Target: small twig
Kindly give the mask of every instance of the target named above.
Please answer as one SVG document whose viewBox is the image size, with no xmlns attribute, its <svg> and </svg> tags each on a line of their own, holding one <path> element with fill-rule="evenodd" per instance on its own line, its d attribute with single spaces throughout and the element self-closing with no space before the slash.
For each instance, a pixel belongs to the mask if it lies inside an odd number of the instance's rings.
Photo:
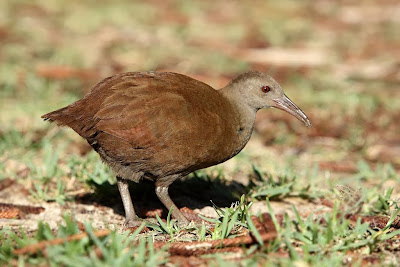
<svg viewBox="0 0 400 267">
<path fill-rule="evenodd" d="M 24 213 L 19 209 L 15 207 L 2 207 L 0 203 L 0 218 L 5 219 L 20 219 L 24 217 Z"/>
<path fill-rule="evenodd" d="M 183 254 L 175 253 L 171 253 L 171 250 L 169 251 L 171 254 L 171 255 L 190 256 L 197 256 L 209 254 L 222 253 L 233 253 L 239 257 L 243 255 L 244 253 L 244 249 L 241 247 L 227 247 L 223 248 L 216 248 L 197 250 L 191 251 L 190 254 Z"/>
<path fill-rule="evenodd" d="M 320 204 L 327 207 L 332 208 L 334 207 L 334 203 L 332 201 L 325 198 L 321 198 L 319 199 L 320 201 L 319 205 Z"/>
<path fill-rule="evenodd" d="M 351 221 L 356 222 L 359 218 L 361 219 L 361 223 L 367 223 L 372 227 L 373 227 L 381 229 L 385 228 L 390 219 L 389 217 L 383 216 L 364 216 L 353 214 L 347 214 L 349 215 L 345 215 L 345 218 L 350 220 Z M 399 217 L 394 220 L 394 221 L 391 226 L 391 227 L 396 229 L 400 229 L 400 219 Z"/>
<path fill-rule="evenodd" d="M 0 182 L 0 191 L 14 184 L 15 181 L 9 178 L 7 178 L 5 179 Z"/>
<path fill-rule="evenodd" d="M 6 203 L 0 203 L 0 218 L 11 219 L 19 219 L 24 217 L 24 215 L 29 213 L 38 214 L 44 211 L 44 207 L 38 207 L 23 205 L 18 205 Z"/>
<path fill-rule="evenodd" d="M 220 251 L 219 247 L 220 248 L 234 247 L 240 245 L 248 245 L 253 244 L 257 242 L 252 236 L 245 236 L 241 237 L 233 238 L 228 238 L 221 240 L 206 241 L 202 241 L 187 243 L 176 243 L 170 244 L 169 251 L 170 255 L 182 255 L 187 256 L 204 254 L 208 254 L 213 250 Z M 277 235 L 276 231 L 275 233 L 269 233 L 261 234 L 261 237 L 264 243 L 275 239 Z M 156 242 L 154 244 L 155 248 L 160 248 L 169 244 L 165 242 Z"/>
<path fill-rule="evenodd" d="M 6 203 L 0 203 L 0 210 L 4 209 L 15 208 L 16 208 L 23 212 L 23 213 L 38 214 L 44 211 L 45 209 L 42 207 L 38 207 L 26 205 L 18 205 Z"/>
<path fill-rule="evenodd" d="M 69 197 L 78 196 L 87 192 L 87 189 L 78 189 L 80 190 L 70 191 L 65 194 L 65 195 Z"/>
<path fill-rule="evenodd" d="M 234 238 L 227 238 L 220 240 L 206 241 L 202 241 L 186 243 L 177 243 L 169 244 L 165 242 L 154 242 L 154 248 L 158 249 L 166 245 L 170 245 L 169 250 L 170 255 L 177 255 L 188 256 L 208 254 L 212 253 L 229 251 L 238 246 L 243 245 L 249 245 L 257 243 L 256 238 L 249 234 L 248 235 Z M 260 234 L 261 240 L 265 243 L 275 239 L 277 237 L 277 233 L 270 216 L 266 215 L 263 215 L 263 223 L 255 216 L 252 217 L 252 220 Z"/>
<path fill-rule="evenodd" d="M 253 215 L 252 218 L 251 218 L 256 228 L 260 235 L 266 234 L 267 230 L 265 226 L 259 219 L 259 218 Z"/>
<path fill-rule="evenodd" d="M 57 245 L 61 244 L 65 242 L 77 241 L 89 236 L 88 233 L 84 232 L 86 233 L 82 233 L 69 236 L 65 238 L 57 238 L 55 239 L 42 241 L 34 244 L 28 245 L 20 249 L 14 250 L 14 254 L 16 255 L 33 254 L 44 249 L 48 246 L 53 245 Z M 109 235 L 111 231 L 107 229 L 103 230 L 98 230 L 93 233 L 95 237 L 103 237 Z"/>
</svg>

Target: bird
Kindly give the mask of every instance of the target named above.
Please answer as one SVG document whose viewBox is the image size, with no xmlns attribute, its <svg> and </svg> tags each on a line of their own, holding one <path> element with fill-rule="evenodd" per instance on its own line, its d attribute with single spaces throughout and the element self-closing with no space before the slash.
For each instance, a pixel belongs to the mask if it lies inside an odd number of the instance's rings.
<svg viewBox="0 0 400 267">
<path fill-rule="evenodd" d="M 136 215 L 130 194 L 128 181 L 140 182 L 147 179 L 155 183 L 155 194 L 178 222 L 184 225 L 190 223 L 177 207 L 169 196 L 168 189 L 173 182 L 197 170 L 212 166 L 226 161 L 240 152 L 249 140 L 253 131 L 257 111 L 264 108 L 276 108 L 286 111 L 304 123 L 307 127 L 311 127 L 311 122 L 302 110 L 287 97 L 279 84 L 267 74 L 257 71 L 248 71 L 236 77 L 221 89 L 216 89 L 200 81 L 185 75 L 172 72 L 127 72 L 108 77 L 101 81 L 84 97 L 67 106 L 46 114 L 41 117 L 51 122 L 55 122 L 60 126 L 68 126 L 86 140 L 115 174 L 125 213 L 125 227 L 136 227 L 142 222 Z"/>
</svg>

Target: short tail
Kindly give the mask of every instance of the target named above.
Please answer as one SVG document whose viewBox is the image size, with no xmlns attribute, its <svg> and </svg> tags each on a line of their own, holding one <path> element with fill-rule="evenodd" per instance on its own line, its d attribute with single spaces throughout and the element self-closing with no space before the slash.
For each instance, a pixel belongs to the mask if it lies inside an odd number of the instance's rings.
<svg viewBox="0 0 400 267">
<path fill-rule="evenodd" d="M 64 107 L 64 108 L 59 109 L 43 115 L 40 117 L 42 118 L 46 121 L 51 121 L 49 122 L 57 121 L 59 120 L 64 112 L 68 107 Z"/>
<path fill-rule="evenodd" d="M 93 126 L 93 122 L 90 116 L 86 116 L 86 110 L 82 110 L 81 106 L 77 105 L 74 102 L 73 104 L 43 115 L 41 116 L 45 121 L 56 122 L 58 126 L 67 126 L 71 128 L 80 135 L 85 138 L 92 135 L 94 130 Z"/>
<path fill-rule="evenodd" d="M 71 126 L 71 123 L 76 120 L 72 114 L 71 113 L 69 109 L 70 106 L 67 106 L 62 108 L 46 114 L 45 114 L 40 117 L 42 118 L 46 121 L 52 122 L 56 122 L 59 126 Z"/>
</svg>

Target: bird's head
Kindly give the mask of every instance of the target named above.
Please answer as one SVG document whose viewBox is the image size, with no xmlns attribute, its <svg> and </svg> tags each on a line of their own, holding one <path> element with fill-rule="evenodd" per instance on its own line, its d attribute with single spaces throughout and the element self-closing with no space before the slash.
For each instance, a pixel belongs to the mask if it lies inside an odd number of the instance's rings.
<svg viewBox="0 0 400 267">
<path fill-rule="evenodd" d="M 308 128 L 312 124 L 303 111 L 286 96 L 279 84 L 270 76 L 264 73 L 256 71 L 251 71 L 240 75 L 231 81 L 228 85 L 232 91 L 232 92 L 239 93 L 241 99 L 244 99 L 243 104 L 247 105 L 256 110 L 273 107 L 273 108 L 277 108 L 285 111 L 292 115 L 304 123 Z"/>
</svg>

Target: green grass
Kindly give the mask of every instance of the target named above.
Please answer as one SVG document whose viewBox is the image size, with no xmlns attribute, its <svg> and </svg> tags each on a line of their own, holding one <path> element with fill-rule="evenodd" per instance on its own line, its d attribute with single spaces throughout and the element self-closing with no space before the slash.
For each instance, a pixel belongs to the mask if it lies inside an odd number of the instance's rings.
<svg viewBox="0 0 400 267">
<path fill-rule="evenodd" d="M 72 221 L 70 216 L 64 216 L 64 221 L 55 232 L 44 222 L 38 222 L 38 229 L 34 235 L 26 234 L 22 228 L 16 233 L 7 227 L 0 231 L 1 241 L 0 260 L 6 263 L 11 264 L 18 261 L 27 264 L 59 264 L 67 266 L 72 266 L 78 262 L 84 266 L 91 264 L 109 265 L 113 262 L 115 266 L 160 264 L 169 260 L 166 250 L 155 250 L 152 246 L 152 240 L 156 237 L 164 236 L 168 242 L 188 242 L 193 241 L 216 240 L 234 237 L 244 229 L 249 229 L 260 243 L 250 247 L 248 252 L 254 257 L 271 253 L 287 253 L 289 258 L 273 258 L 272 263 L 286 266 L 291 262 L 301 262 L 314 265 L 327 256 L 326 266 L 340 266 L 345 260 L 346 254 L 350 251 L 357 251 L 365 256 L 373 255 L 389 244 L 385 242 L 399 234 L 400 230 L 393 231 L 389 228 L 400 210 L 397 202 L 390 199 L 393 189 L 392 187 L 382 194 L 363 191 L 359 201 L 353 205 L 361 205 L 368 208 L 363 209 L 363 214 L 390 214 L 391 218 L 386 227 L 380 230 L 371 228 L 367 223 L 361 223 L 360 218 L 355 224 L 344 218 L 341 206 L 347 202 L 343 192 L 337 192 L 342 198 L 336 201 L 332 212 L 315 217 L 312 213 L 307 218 L 300 215 L 296 207 L 292 204 L 292 211 L 296 216 L 290 217 L 285 213 L 281 226 L 275 215 L 268 196 L 273 199 L 297 197 L 317 198 L 319 194 L 313 193 L 310 186 L 306 186 L 307 190 L 297 191 L 293 189 L 300 185 L 295 179 L 285 179 L 263 175 L 259 168 L 254 167 L 259 185 L 254 185 L 247 195 L 243 195 L 238 202 L 228 208 L 221 208 L 214 205 L 218 217 L 214 219 L 201 217 L 212 224 L 212 228 L 207 224 L 196 225 L 192 224 L 187 227 L 180 226 L 176 221 L 171 219 L 170 211 L 165 222 L 158 217 L 155 223 L 146 222 L 146 226 L 152 231 L 138 235 L 141 228 L 134 233 L 112 231 L 107 237 L 99 238 L 93 235 L 93 229 L 89 222 L 85 224 L 85 231 L 90 237 L 77 241 L 72 241 L 57 245 L 48 247 L 34 257 L 27 255 L 15 256 L 12 250 L 45 240 L 51 240 L 57 238 L 65 238 L 80 232 L 76 221 Z M 261 238 L 250 218 L 251 199 L 262 201 L 263 197 L 267 205 L 278 232 L 278 239 L 266 246 L 261 242 Z M 224 259 L 220 259 L 216 256 L 207 256 L 210 261 L 227 263 Z M 191 233 L 190 237 L 182 237 L 182 230 Z M 244 259 L 241 264 L 248 264 L 252 259 Z M 52 201 L 45 196 L 44 200 Z M 99 250 L 102 256 L 97 255 Z"/>
<path fill-rule="evenodd" d="M 341 266 L 348 251 L 358 250 L 363 255 L 370 255 L 382 248 L 388 240 L 400 234 L 400 230 L 388 231 L 390 227 L 400 210 L 398 209 L 392 216 L 386 227 L 380 230 L 372 229 L 367 223 L 363 223 L 359 220 L 354 224 L 339 215 L 338 205 L 335 205 L 332 213 L 327 213 L 317 220 L 311 215 L 306 218 L 300 216 L 295 206 L 292 207 L 295 217 L 290 219 L 286 213 L 283 219 L 283 226 L 278 224 L 268 199 L 266 201 L 278 231 L 278 238 L 267 246 L 264 246 L 260 236 L 250 218 L 249 208 L 250 204 L 246 204 L 243 196 L 240 202 L 230 208 L 224 209 L 217 208 L 220 219 L 208 220 L 215 224 L 214 230 L 208 230 L 204 223 L 200 226 L 190 226 L 190 231 L 196 233 L 196 240 L 184 240 L 180 237 L 182 229 L 174 222 L 170 220 L 170 213 L 166 222 L 157 217 L 158 224 L 146 224 L 153 230 L 147 234 L 148 238 L 137 237 L 144 224 L 133 233 L 129 232 L 118 233 L 112 230 L 109 235 L 103 238 L 96 237 L 90 224 L 85 224 L 85 231 L 89 236 L 77 241 L 71 241 L 56 245 L 49 246 L 43 251 L 38 252 L 35 257 L 30 257 L 29 254 L 17 257 L 13 253 L 14 249 L 42 241 L 58 238 L 64 238 L 81 232 L 76 222 L 71 220 L 69 216 L 64 216 L 64 224 L 59 226 L 55 234 L 47 223 L 39 222 L 38 229 L 33 237 L 29 236 L 22 230 L 17 234 L 6 228 L 0 231 L 1 241 L 0 260 L 5 263 L 22 262 L 29 264 L 59 264 L 67 266 L 72 266 L 78 263 L 83 266 L 93 264 L 122 266 L 131 265 L 148 265 L 165 263 L 168 259 L 165 249 L 155 250 L 152 244 L 152 236 L 163 234 L 170 236 L 169 242 L 181 241 L 212 240 L 235 237 L 235 227 L 244 227 L 250 230 L 259 242 L 248 251 L 258 251 L 254 257 L 258 254 L 267 253 L 286 252 L 290 255 L 288 259 L 273 258 L 272 263 L 287 265 L 289 261 L 314 265 L 328 255 L 326 266 Z M 218 255 L 210 258 L 218 261 Z M 247 258 L 243 263 L 251 261 Z"/>
<path fill-rule="evenodd" d="M 85 224 L 85 232 L 89 235 L 77 241 L 67 242 L 60 245 L 50 245 L 46 247 L 45 251 L 39 251 L 36 257 L 22 256 L 17 257 L 13 256 L 13 251 L 16 243 L 19 248 L 36 242 L 52 240 L 56 238 L 66 238 L 80 232 L 77 223 L 69 218 L 69 216 L 65 216 L 64 221 L 65 225 L 60 225 L 56 234 L 51 229 L 47 224 L 40 222 L 38 226 L 38 230 L 33 238 L 28 236 L 22 231 L 17 235 L 12 231 L 5 229 L 2 230 L 2 243 L 0 256 L 0 260 L 4 263 L 11 264 L 19 262 L 19 264 L 36 265 L 48 264 L 52 265 L 75 266 L 78 264 L 80 266 L 108 266 L 112 265 L 119 266 L 154 266 L 164 263 L 166 259 L 164 250 L 155 251 L 152 245 L 152 238 L 141 238 L 137 243 L 137 235 L 143 227 L 138 228 L 136 232 L 129 232 L 119 233 L 112 231 L 106 237 L 102 238 L 96 236 L 92 227 L 90 224 Z M 96 248 L 97 252 L 93 249 Z"/>
</svg>

